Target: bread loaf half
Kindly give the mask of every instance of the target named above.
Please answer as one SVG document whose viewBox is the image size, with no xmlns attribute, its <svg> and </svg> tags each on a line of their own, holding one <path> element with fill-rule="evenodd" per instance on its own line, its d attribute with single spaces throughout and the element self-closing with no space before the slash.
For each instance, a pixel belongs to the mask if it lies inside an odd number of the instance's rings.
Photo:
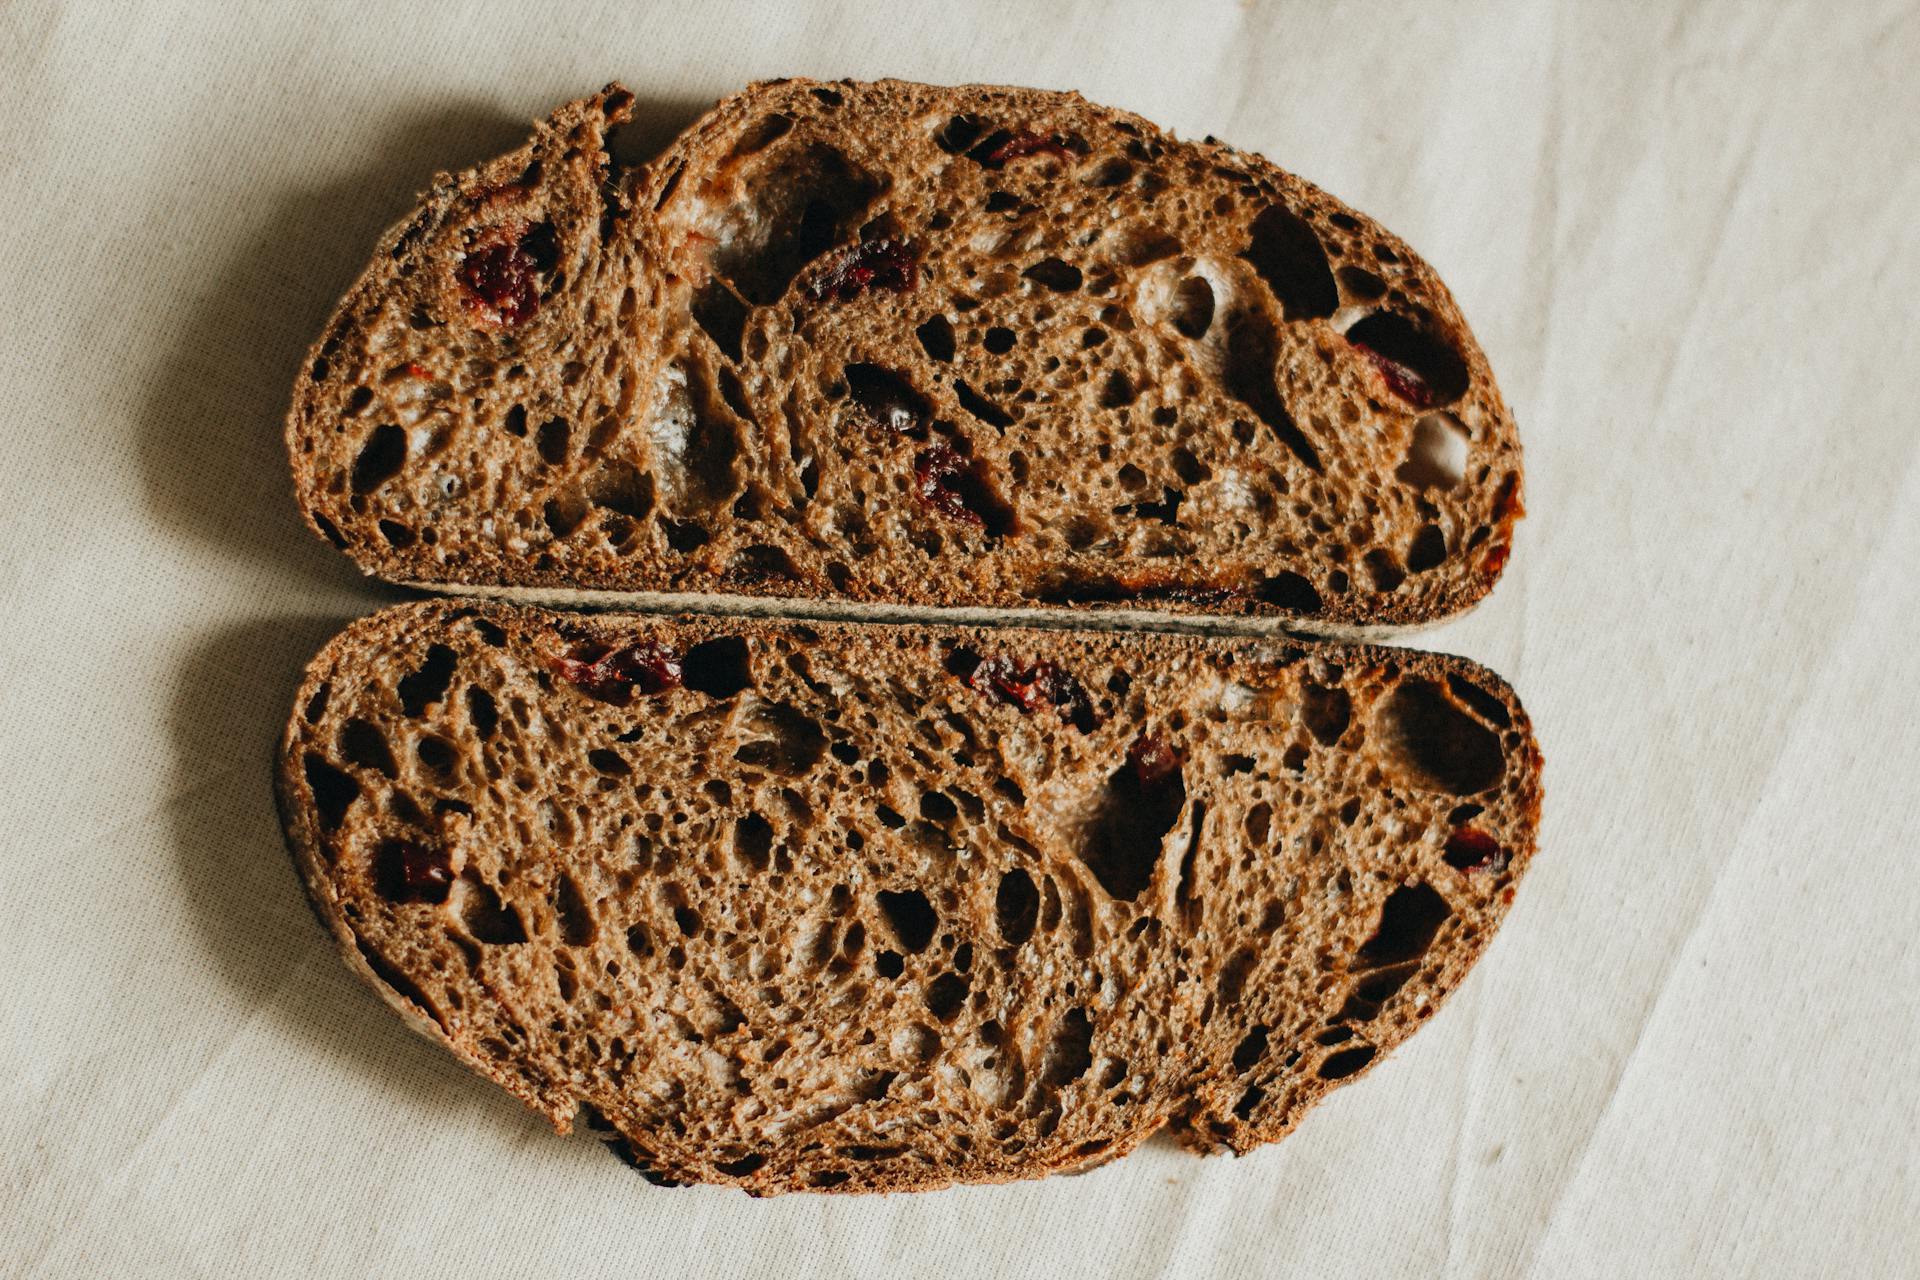
<svg viewBox="0 0 1920 1280">
<path fill-rule="evenodd" d="M 1175 637 L 565 614 L 442 600 L 393 608 L 350 626 L 312 664 L 282 743 L 278 788 L 290 843 L 316 908 L 355 969 L 416 1027 L 564 1129 L 582 1115 L 656 1182 L 726 1182 L 759 1194 L 797 1189 L 890 1190 L 1039 1176 L 1122 1154 L 1163 1126 L 1195 1150 L 1246 1150 L 1284 1135 L 1328 1089 L 1361 1073 L 1430 1017 L 1489 942 L 1534 851 L 1541 765 L 1526 715 L 1504 682 L 1471 662 L 1409 651 Z"/>
<path fill-rule="evenodd" d="M 393 580 L 487 588 L 710 593 L 993 608 L 1056 605 L 1278 616 L 1329 627 L 1422 623 L 1465 609 L 1498 578 L 1521 507 L 1521 446 L 1488 366 L 1445 286 L 1408 246 L 1363 215 L 1259 157 L 1210 140 L 1182 143 L 1145 120 L 1067 94 L 1016 88 L 790 80 L 761 83 L 723 101 L 649 163 L 622 169 L 607 147 L 634 100 L 618 85 L 558 109 L 520 150 L 432 184 L 417 210 L 387 235 L 323 332 L 297 382 L 288 431 L 300 503 L 313 527 L 370 572 Z"/>
</svg>

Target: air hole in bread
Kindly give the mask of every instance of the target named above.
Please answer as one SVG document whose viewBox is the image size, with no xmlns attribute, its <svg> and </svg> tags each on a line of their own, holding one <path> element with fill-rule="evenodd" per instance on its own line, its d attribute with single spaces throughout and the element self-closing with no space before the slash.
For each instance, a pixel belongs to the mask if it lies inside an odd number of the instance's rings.
<svg viewBox="0 0 1920 1280">
<path fill-rule="evenodd" d="M 929 1013 L 943 1023 L 952 1021 L 959 1014 L 968 993 L 968 981 L 956 973 L 948 972 L 937 977 L 927 986 L 924 996 L 924 1003 Z"/>
<path fill-rule="evenodd" d="M 1324 606 L 1319 592 L 1307 578 L 1295 572 L 1283 571 L 1264 579 L 1255 592 L 1257 598 L 1280 609 L 1297 614 L 1316 614 Z"/>
<path fill-rule="evenodd" d="M 1452 915 L 1451 907 L 1443 896 L 1423 881 L 1395 888 L 1383 905 L 1376 930 L 1356 955 L 1356 967 L 1385 967 L 1417 960 L 1426 952 L 1440 928 Z"/>
<path fill-rule="evenodd" d="M 325 515 L 316 511 L 310 513 L 310 517 L 324 538 L 338 550 L 347 550 L 347 541 L 333 522 Z"/>
<path fill-rule="evenodd" d="M 644 520 L 652 512 L 654 504 L 654 479 L 629 461 L 617 460 L 605 464 L 586 483 L 586 495 L 591 504 L 636 520 Z"/>
<path fill-rule="evenodd" d="M 1498 735 L 1457 706 L 1438 685 L 1426 680 L 1406 680 L 1378 704 L 1373 716 L 1376 731 L 1368 737 L 1382 755 L 1384 764 L 1413 784 L 1429 790 L 1464 796 L 1478 793 L 1496 785 L 1504 775 L 1505 761 Z"/>
<path fill-rule="evenodd" d="M 386 542 L 396 549 L 404 549 L 414 543 L 415 535 L 412 529 L 405 525 L 389 519 L 383 519 L 378 522 L 378 530 Z"/>
<path fill-rule="evenodd" d="M 915 954 L 924 951 L 931 942 L 938 923 L 938 916 L 925 894 L 917 890 L 888 891 L 883 889 L 876 894 L 876 900 L 892 932 L 904 951 Z"/>
<path fill-rule="evenodd" d="M 1226 391 L 1253 412 L 1300 462 L 1317 473 L 1323 469 L 1316 449 L 1298 427 L 1282 401 L 1275 384 L 1275 368 L 1279 350 L 1279 337 L 1269 317 L 1263 311 L 1247 308 L 1228 316 L 1227 354 L 1222 374 Z"/>
<path fill-rule="evenodd" d="M 1123 157 L 1113 156 L 1103 159 L 1090 170 L 1083 179 L 1090 187 L 1106 188 L 1124 185 L 1134 174 L 1133 165 Z"/>
<path fill-rule="evenodd" d="M 740 746 L 734 754 L 737 762 L 786 776 L 798 776 L 811 770 L 825 754 L 828 739 L 819 725 L 788 704 L 759 702 L 745 718 L 746 727 L 761 736 Z"/>
<path fill-rule="evenodd" d="M 1082 285 L 1083 277 L 1080 269 L 1056 257 L 1048 257 L 1025 269 L 1020 275 L 1058 293 L 1076 292 Z"/>
<path fill-rule="evenodd" d="M 1012 414 L 980 395 L 964 380 L 956 379 L 953 385 L 957 397 L 962 407 L 975 417 L 1001 431 L 1014 422 Z"/>
<path fill-rule="evenodd" d="M 1447 686 L 1455 697 L 1483 719 L 1502 728 L 1510 727 L 1512 722 L 1511 714 L 1501 700 L 1478 685 L 1455 673 L 1448 673 Z"/>
<path fill-rule="evenodd" d="M 708 543 L 712 536 L 706 527 L 694 521 L 678 521 L 662 516 L 658 521 L 671 550 L 681 553 L 689 553 Z"/>
<path fill-rule="evenodd" d="M 1264 1024 L 1256 1024 L 1243 1037 L 1234 1049 L 1231 1060 L 1235 1073 L 1245 1073 L 1257 1064 L 1265 1054 L 1269 1042 L 1270 1028 Z"/>
<path fill-rule="evenodd" d="M 1429 408 L 1453 403 L 1466 393 L 1470 384 L 1468 367 L 1450 340 L 1425 325 L 1393 311 L 1378 311 L 1356 322 L 1346 332 L 1346 340 L 1370 358 L 1394 395 L 1417 408 Z"/>
<path fill-rule="evenodd" d="M 498 709 L 494 699 L 488 691 L 476 685 L 469 685 L 465 694 L 469 720 L 479 738 L 484 741 L 491 737 L 498 723 Z"/>
<path fill-rule="evenodd" d="M 765 871 L 770 864 L 774 833 L 770 822 L 759 814 L 750 812 L 735 821 L 731 847 L 734 856 L 744 869 L 756 873 Z"/>
<path fill-rule="evenodd" d="M 1042 1082 L 1053 1088 L 1063 1088 L 1083 1076 L 1092 1065 L 1091 1047 L 1094 1029 L 1085 1008 L 1076 1007 L 1069 1010 L 1057 1025 L 1041 1071 Z"/>
<path fill-rule="evenodd" d="M 595 748 L 587 753 L 588 764 L 597 772 L 608 777 L 626 777 L 631 775 L 632 768 L 620 753 L 609 748 Z"/>
<path fill-rule="evenodd" d="M 698 290 L 693 297 L 690 309 L 695 321 L 719 350 L 731 360 L 738 361 L 742 358 L 742 338 L 751 308 L 723 280 L 713 280 Z"/>
<path fill-rule="evenodd" d="M 536 447 L 540 456 L 548 465 L 557 466 L 566 461 L 571 431 L 570 425 L 564 418 L 554 417 L 542 424 L 536 434 Z"/>
<path fill-rule="evenodd" d="M 1025 943 L 1034 933 L 1039 918 L 1039 893 L 1030 875 L 1024 869 L 1014 868 L 1003 873 L 996 894 L 996 922 L 1000 935 L 1008 946 L 1017 947 Z"/>
<path fill-rule="evenodd" d="M 553 909 L 561 943 L 568 947 L 577 948 L 591 946 L 597 938 L 598 924 L 578 885 L 572 877 L 563 873 L 557 879 L 553 887 L 550 900 Z"/>
<path fill-rule="evenodd" d="M 1185 805 L 1186 793 L 1182 763 L 1172 749 L 1154 738 L 1143 736 L 1130 748 L 1127 760 L 1109 776 L 1077 841 L 1075 851 L 1110 897 L 1131 902 L 1152 879 L 1165 839 Z"/>
<path fill-rule="evenodd" d="M 445 697 L 455 671 L 457 659 L 455 651 L 447 645 L 433 644 L 429 648 L 420 667 L 398 681 L 396 689 L 406 716 L 419 719 L 429 706 Z"/>
<path fill-rule="evenodd" d="M 1013 329 L 1003 326 L 990 326 L 984 333 L 981 340 L 982 347 L 991 354 L 1004 354 L 1009 351 L 1016 345 L 1017 337 Z"/>
<path fill-rule="evenodd" d="M 350 806 L 361 792 L 357 780 L 311 751 L 303 757 L 303 775 L 313 798 L 322 831 L 334 831 L 339 829 Z"/>
<path fill-rule="evenodd" d="M 457 760 L 457 753 L 451 744 L 435 734 L 425 734 L 415 744 L 415 755 L 423 765 L 433 772 L 444 776 L 451 773 Z"/>
<path fill-rule="evenodd" d="M 730 698 L 753 685 L 749 650 L 745 639 L 738 637 L 720 637 L 691 647 L 682 658 L 682 678 L 684 686 L 713 698 L 722 700 Z"/>
<path fill-rule="evenodd" d="M 1243 946 L 1235 951 L 1223 965 L 1218 978 L 1217 989 L 1220 1002 L 1224 1005 L 1237 1004 L 1243 996 L 1247 981 L 1259 959 L 1252 948 Z"/>
<path fill-rule="evenodd" d="M 341 752 L 350 763 L 373 770 L 390 779 L 397 777 L 396 763 L 386 739 L 379 729 L 367 720 L 355 718 L 346 722 L 339 735 L 338 745 Z"/>
<path fill-rule="evenodd" d="M 897 979 L 904 971 L 904 959 L 899 953 L 891 950 L 881 950 L 874 955 L 874 969 L 879 976 L 889 979 Z"/>
<path fill-rule="evenodd" d="M 1151 224 L 1136 224 L 1117 229 L 1108 236 L 1107 252 L 1114 262 L 1126 267 L 1137 268 L 1181 254 L 1184 247 L 1179 238 L 1162 226 Z"/>
<path fill-rule="evenodd" d="M 527 412 L 524 405 L 515 403 L 507 412 L 502 421 L 503 429 L 513 436 L 524 438 L 527 433 Z"/>
<path fill-rule="evenodd" d="M 1331 1080 L 1345 1079 L 1357 1073 L 1372 1061 L 1378 1050 L 1372 1045 L 1363 1044 L 1329 1055 L 1321 1064 L 1317 1073 L 1320 1079 Z"/>
<path fill-rule="evenodd" d="M 761 151 L 791 130 L 794 122 L 792 117 L 783 113 L 773 113 L 752 123 L 743 131 L 723 164 L 743 158 Z"/>
<path fill-rule="evenodd" d="M 1304 220 L 1283 204 L 1272 204 L 1255 218 L 1250 228 L 1250 242 L 1242 255 L 1263 279 L 1282 306 L 1288 321 L 1330 316 L 1338 306 L 1338 293 L 1326 252 L 1315 232 Z"/>
<path fill-rule="evenodd" d="M 1449 413 L 1437 412 L 1423 415 L 1416 422 L 1405 459 L 1394 472 L 1397 479 L 1417 489 L 1453 489 L 1464 477 L 1469 460 L 1469 433 L 1457 418 Z"/>
<path fill-rule="evenodd" d="M 921 347 L 929 358 L 944 363 L 951 362 L 955 355 L 956 343 L 952 325 L 945 315 L 935 314 L 916 328 L 915 333 Z"/>
<path fill-rule="evenodd" d="M 1409 544 L 1406 554 L 1406 568 L 1411 573 L 1421 573 L 1436 567 L 1444 562 L 1446 555 L 1446 542 L 1444 534 L 1438 525 L 1426 522 L 1418 528 Z"/>
<path fill-rule="evenodd" d="M 494 889 L 469 868 L 454 885 L 452 893 L 454 912 L 470 936 L 479 942 L 489 945 L 515 945 L 527 941 L 527 935 L 523 922 L 515 909 L 503 903 Z"/>
<path fill-rule="evenodd" d="M 1344 734 L 1351 720 L 1351 699 L 1345 689 L 1337 685 L 1326 687 L 1311 681 L 1303 681 L 1301 688 L 1301 712 L 1303 720 L 1316 739 L 1328 746 L 1335 745 Z"/>
<path fill-rule="evenodd" d="M 360 385 L 353 388 L 348 397 L 342 412 L 343 417 L 354 417 L 364 411 L 372 402 L 374 394 L 370 387 Z"/>
<path fill-rule="evenodd" d="M 1205 336 L 1211 327 L 1215 309 L 1215 292 L 1207 279 L 1198 275 L 1184 278 L 1175 289 L 1169 316 L 1176 330 L 1188 339 L 1197 340 Z"/>
<path fill-rule="evenodd" d="M 860 223 L 860 216 L 884 185 L 830 145 L 818 142 L 769 152 L 766 163 L 740 180 L 746 199 L 711 218 L 706 232 L 713 240 L 712 265 L 750 304 L 767 305 L 778 300 L 804 265 L 827 250 Z"/>
<path fill-rule="evenodd" d="M 407 445 L 405 432 L 398 425 L 384 424 L 373 429 L 355 459 L 351 474 L 351 489 L 356 494 L 370 493 L 398 473 L 406 461 Z"/>
<path fill-rule="evenodd" d="M 1343 265 L 1334 272 L 1342 295 L 1350 304 L 1361 304 L 1375 302 L 1387 293 L 1387 285 L 1379 276 L 1363 268 Z"/>
<path fill-rule="evenodd" d="M 844 372 L 851 404 L 858 417 L 869 427 L 917 439 L 925 439 L 932 416 L 928 402 L 917 393 L 905 377 L 896 372 L 873 363 L 855 363 L 847 366 Z"/>
<path fill-rule="evenodd" d="M 935 136 L 936 145 L 950 154 L 957 154 L 966 151 L 979 139 L 986 127 L 985 121 L 971 113 L 952 116 Z"/>
<path fill-rule="evenodd" d="M 1404 582 L 1406 575 L 1390 550 L 1376 547 L 1368 551 L 1363 558 L 1363 564 L 1375 590 L 1383 594 L 1391 593 Z"/>
<path fill-rule="evenodd" d="M 1103 382 L 1098 402 L 1102 408 L 1110 409 L 1123 407 L 1132 404 L 1137 395 L 1133 383 L 1122 370 L 1110 370 Z"/>
<path fill-rule="evenodd" d="M 737 551 L 729 564 L 729 576 L 748 583 L 760 583 L 773 580 L 798 581 L 802 575 L 786 550 L 768 544 L 752 544 Z"/>
<path fill-rule="evenodd" d="M 584 494 L 577 488 L 570 486 L 552 495 L 542 506 L 543 521 L 556 539 L 565 539 L 577 530 L 590 512 L 589 504 Z"/>
</svg>

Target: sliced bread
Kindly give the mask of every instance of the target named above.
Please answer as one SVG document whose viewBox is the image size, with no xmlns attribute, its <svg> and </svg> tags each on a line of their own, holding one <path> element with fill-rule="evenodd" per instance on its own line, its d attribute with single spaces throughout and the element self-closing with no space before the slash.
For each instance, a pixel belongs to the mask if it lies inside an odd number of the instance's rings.
<svg viewBox="0 0 1920 1280">
<path fill-rule="evenodd" d="M 317 911 L 355 969 L 409 1022 L 565 1130 L 582 1116 L 654 1181 L 731 1183 L 758 1195 L 795 1189 L 892 1190 L 1036 1176 L 1113 1158 L 1164 1126 L 1192 1149 L 1245 1151 L 1286 1134 L 1331 1087 L 1359 1075 L 1429 1018 L 1488 944 L 1535 849 L 1541 765 L 1525 712 L 1500 678 L 1467 661 L 1405 650 L 1186 637 L 567 614 L 446 600 L 397 606 L 350 626 L 311 665 L 282 743 L 277 782 L 288 839 Z"/>
<path fill-rule="evenodd" d="M 1444 285 L 1406 245 L 1371 220 L 1259 157 L 1211 140 L 1183 143 L 1143 119 L 1066 94 L 1017 88 L 789 80 L 761 83 L 723 101 L 650 162 L 622 169 L 607 142 L 634 102 L 618 85 L 558 109 L 522 148 L 464 173 L 438 176 L 418 208 L 383 239 L 301 370 L 287 429 L 300 503 L 313 527 L 371 573 L 413 584 L 650 593 L 709 593 L 992 608 L 1058 605 L 1277 616 L 1329 627 L 1423 623 L 1464 609 L 1486 593 L 1501 571 L 1521 505 L 1521 445 L 1486 361 Z"/>
</svg>

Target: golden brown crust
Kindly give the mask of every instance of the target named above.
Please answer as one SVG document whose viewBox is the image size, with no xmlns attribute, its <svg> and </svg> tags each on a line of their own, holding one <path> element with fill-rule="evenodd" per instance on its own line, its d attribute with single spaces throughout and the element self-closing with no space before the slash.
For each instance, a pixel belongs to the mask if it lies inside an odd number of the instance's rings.
<svg viewBox="0 0 1920 1280">
<path fill-rule="evenodd" d="M 762 83 L 722 102 L 646 167 L 613 170 L 603 140 L 631 107 L 618 86 L 560 109 L 520 151 L 432 186 L 416 215 L 391 231 L 325 331 L 298 383 L 287 433 L 308 522 L 374 574 L 418 583 L 701 592 L 988 608 L 1046 605 L 1285 617 L 1305 627 L 1417 624 L 1460 612 L 1498 578 L 1521 506 L 1520 442 L 1488 367 L 1443 283 L 1401 240 L 1266 160 L 1212 142 L 1180 143 L 1145 120 L 1064 94 L 1001 87 L 796 81 Z M 836 293 L 824 275 L 852 246 L 884 239 L 912 246 L 915 288 Z M 527 277 L 488 278 L 495 306 L 469 286 L 492 252 Z"/>
<path fill-rule="evenodd" d="M 1532 856 L 1540 806 L 1540 760 L 1525 713 L 1504 681 L 1468 661 L 1400 650 L 1163 636 L 566 614 L 438 600 L 386 609 L 333 639 L 309 669 L 281 747 L 277 781 L 289 843 L 316 907 L 351 963 L 410 1023 L 565 1129 L 579 1107 L 656 1180 L 728 1182 L 759 1194 L 795 1189 L 892 1190 L 1037 1176 L 1123 1154 L 1164 1124 L 1193 1148 L 1244 1151 L 1282 1136 L 1325 1091 L 1367 1068 L 1431 1015 L 1490 941 Z M 644 691 L 649 644 L 678 656 L 681 683 Z M 625 653 L 631 689 L 595 663 Z M 1034 684 L 1043 661 L 1076 683 Z M 1002 658 L 1004 686 L 969 664 Z"/>
</svg>

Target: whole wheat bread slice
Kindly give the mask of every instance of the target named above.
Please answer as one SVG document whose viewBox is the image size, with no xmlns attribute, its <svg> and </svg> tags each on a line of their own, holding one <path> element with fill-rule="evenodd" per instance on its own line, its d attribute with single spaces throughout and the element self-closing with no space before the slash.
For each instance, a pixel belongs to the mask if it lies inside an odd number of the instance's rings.
<svg viewBox="0 0 1920 1280">
<path fill-rule="evenodd" d="M 1520 504 L 1520 442 L 1482 353 L 1440 279 L 1403 243 L 1369 219 L 1257 156 L 1212 141 L 1180 142 L 1145 120 L 1065 94 L 1015 88 L 790 80 L 761 83 L 723 101 L 647 165 L 620 169 L 606 143 L 633 103 L 618 85 L 561 108 L 517 151 L 458 175 L 440 175 L 342 301 L 298 380 L 288 430 L 300 503 L 313 527 L 373 574 L 419 584 L 751 595 L 991 608 L 1056 605 L 1283 616 L 1309 624 L 1415 624 L 1462 610 L 1485 594 L 1503 567 Z"/>
<path fill-rule="evenodd" d="M 1282 1136 L 1336 1083 L 1358 1075 L 1428 1018 L 1487 945 L 1535 848 L 1541 765 L 1526 716 L 1506 684 L 1472 662 L 1406 651 L 1180 637 L 567 614 L 440 600 L 395 607 L 350 626 L 312 663 L 282 744 L 278 788 L 290 844 L 318 912 L 356 970 L 416 1027 L 565 1130 L 582 1113 L 655 1181 L 732 1183 L 751 1191 L 904 1189 L 1045 1175 L 1122 1154 L 1164 1125 L 1193 1149 L 1244 1151 Z"/>
</svg>

